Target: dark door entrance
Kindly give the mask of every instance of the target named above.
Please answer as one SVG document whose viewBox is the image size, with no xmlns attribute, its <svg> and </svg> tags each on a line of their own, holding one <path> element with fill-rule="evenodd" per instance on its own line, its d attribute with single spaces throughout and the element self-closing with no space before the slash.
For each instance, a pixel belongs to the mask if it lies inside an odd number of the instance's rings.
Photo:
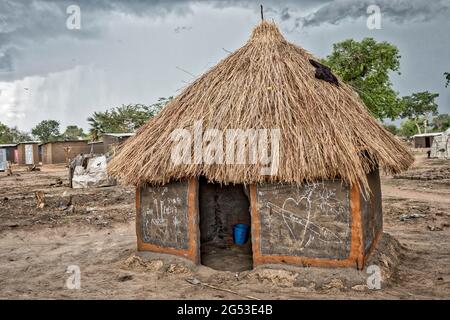
<svg viewBox="0 0 450 320">
<path fill-rule="evenodd" d="M 222 185 L 214 183 L 208 183 L 205 178 L 201 178 L 199 182 L 199 204 L 200 226 L 201 256 L 201 263 L 214 269 L 237 272 L 252 269 L 253 265 L 252 257 L 251 234 L 245 244 L 241 245 L 235 243 L 233 236 L 233 229 L 236 224 L 246 224 L 249 228 L 251 224 L 250 211 L 250 202 L 245 189 L 243 185 Z"/>
</svg>

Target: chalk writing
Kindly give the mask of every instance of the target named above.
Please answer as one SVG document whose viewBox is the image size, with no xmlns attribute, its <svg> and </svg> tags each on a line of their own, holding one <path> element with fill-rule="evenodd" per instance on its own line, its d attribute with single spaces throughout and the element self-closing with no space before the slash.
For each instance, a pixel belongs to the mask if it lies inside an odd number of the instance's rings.
<svg viewBox="0 0 450 320">
<path fill-rule="evenodd" d="M 307 255 L 317 257 L 323 256 L 344 257 L 349 249 L 350 224 L 348 187 L 336 181 L 326 181 L 318 183 L 310 183 L 299 187 L 286 185 L 277 186 L 263 185 L 258 185 L 258 211 L 261 216 L 261 247 L 262 253 L 273 254 Z"/>
<path fill-rule="evenodd" d="M 142 218 L 141 223 L 142 229 L 142 238 L 144 242 L 155 244 L 160 246 L 178 248 L 183 249 L 187 248 L 188 235 L 187 226 L 187 183 L 181 182 L 174 182 L 161 187 L 150 187 L 141 190 L 141 210 Z"/>
</svg>

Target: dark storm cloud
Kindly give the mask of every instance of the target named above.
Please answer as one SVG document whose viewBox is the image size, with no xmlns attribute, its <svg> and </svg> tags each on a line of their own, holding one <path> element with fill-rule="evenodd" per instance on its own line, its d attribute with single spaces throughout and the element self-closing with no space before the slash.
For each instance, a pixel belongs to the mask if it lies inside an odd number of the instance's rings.
<svg viewBox="0 0 450 320">
<path fill-rule="evenodd" d="M 100 36 L 102 31 L 102 24 L 107 23 L 113 13 L 118 13 L 139 16 L 145 15 L 150 16 L 162 16 L 170 12 L 175 12 L 181 15 L 188 12 L 188 3 L 181 1 L 158 1 L 130 0 L 126 1 L 108 0 L 99 0 L 95 1 L 85 0 L 62 0 L 58 1 L 36 0 L 32 2 L 27 0 L 1 0 L 0 5 L 0 79 L 9 81 L 29 75 L 25 69 L 16 73 L 14 60 L 19 60 L 22 50 L 33 50 L 34 45 L 44 42 L 42 41 L 66 38 L 82 40 Z M 66 21 L 69 15 L 66 11 L 68 6 L 76 4 L 81 8 L 81 29 L 76 31 L 70 30 L 66 27 Z M 13 59 L 11 53 L 14 49 L 15 54 Z"/>
<path fill-rule="evenodd" d="M 7 73 L 12 72 L 13 68 L 12 56 L 13 56 L 11 52 L 12 50 L 8 49 L 10 50 L 6 50 L 0 54 L 0 73 Z"/>
<path fill-rule="evenodd" d="M 401 23 L 409 21 L 420 22 L 424 22 L 443 17 L 448 17 L 450 13 L 450 0 L 436 0 L 432 1 L 418 0 L 337 0 L 329 3 L 323 6 L 313 13 L 304 17 L 296 17 L 297 24 L 304 27 L 320 25 L 324 23 L 337 24 L 347 20 L 356 19 L 367 15 L 367 8 L 371 5 L 379 5 L 382 16 L 389 19 L 394 22 Z"/>
<path fill-rule="evenodd" d="M 133 102 L 151 102 L 159 97 L 178 93 L 180 86 L 190 80 L 178 67 L 199 75 L 226 55 L 223 49 L 233 50 L 245 41 L 253 25 L 259 21 L 259 4 L 264 4 L 264 15 L 267 20 L 274 19 L 285 33 L 297 26 L 305 26 L 288 35 L 290 41 L 300 44 L 324 57 L 333 44 L 345 38 L 359 39 L 368 36 L 398 45 L 402 54 L 402 76 L 396 80 L 395 87 L 404 95 L 419 91 L 428 90 L 440 93 L 440 110 L 446 111 L 450 105 L 450 91 L 444 88 L 443 72 L 449 68 L 441 66 L 450 54 L 448 29 L 450 24 L 444 18 L 449 15 L 449 0 L 424 1 L 412 0 L 359 0 L 290 0 L 286 1 L 264 0 L 259 1 L 217 0 L 191 1 L 171 0 L 0 0 L 0 119 L 9 125 L 17 125 L 28 130 L 39 121 L 50 117 L 61 121 L 64 125 L 74 123 L 85 125 L 86 115 L 110 106 Z M 356 19 L 367 16 L 367 7 L 371 4 L 379 4 L 383 18 L 382 30 L 369 30 Z M 81 9 L 81 30 L 72 31 L 66 28 L 67 6 L 77 3 Z M 419 23 L 401 24 L 410 21 Z"/>
<path fill-rule="evenodd" d="M 0 80 L 12 81 L 31 75 L 45 75 L 46 73 L 74 67 L 74 65 L 62 65 L 42 66 L 31 68 L 19 67 L 22 53 L 33 51 L 35 47 L 48 40 L 67 39 L 82 41 L 101 37 L 104 26 L 117 18 L 117 14 L 148 18 L 161 17 L 171 13 L 181 16 L 191 13 L 191 6 L 197 4 L 206 4 L 216 8 L 240 7 L 254 10 L 256 14 L 259 10 L 259 2 L 248 0 L 200 0 L 194 1 L 172 0 L 60 0 L 56 1 L 46 0 L 1 0 L 0 5 Z M 450 0 L 437 0 L 433 1 L 415 0 L 338 0 L 334 1 L 324 0 L 291 0 L 283 1 L 267 0 L 262 2 L 267 16 L 295 27 L 303 27 L 318 26 L 325 23 L 332 24 L 338 24 L 346 20 L 356 19 L 363 16 L 367 16 L 367 7 L 375 3 L 380 7 L 383 18 L 399 23 L 407 21 L 426 21 L 450 15 Z M 73 31 L 66 28 L 67 6 L 77 4 L 81 9 L 81 30 Z M 188 30 L 190 26 L 179 26 L 174 30 Z"/>
<path fill-rule="evenodd" d="M 86 40 L 101 36 L 103 25 L 109 23 L 111 19 L 115 19 L 114 14 L 130 15 L 138 17 L 163 17 L 171 12 L 181 16 L 191 13 L 191 6 L 197 4 L 206 4 L 218 8 L 236 7 L 253 8 L 255 12 L 259 10 L 259 4 L 249 0 L 205 0 L 201 1 L 161 0 L 63 0 L 54 1 L 46 0 L 1 0 L 0 5 L 0 80 L 12 81 L 29 75 L 44 74 L 48 72 L 58 71 L 54 65 L 45 70 L 45 66 L 37 67 L 32 70 L 26 70 L 22 68 L 15 68 L 16 62 L 20 60 L 22 51 L 32 51 L 34 47 L 45 41 L 65 38 L 82 40 Z M 306 8 L 322 3 L 322 1 L 307 0 L 299 1 L 290 0 L 283 2 L 284 9 L 280 11 L 271 9 L 278 6 L 278 1 L 271 0 L 262 1 L 267 12 L 273 12 L 275 16 L 283 20 L 289 18 L 289 13 L 287 7 L 299 6 Z M 67 7 L 76 3 L 81 8 L 81 30 L 74 31 L 66 28 L 66 21 L 68 17 L 66 11 Z M 71 68 L 73 64 L 66 67 Z"/>
</svg>

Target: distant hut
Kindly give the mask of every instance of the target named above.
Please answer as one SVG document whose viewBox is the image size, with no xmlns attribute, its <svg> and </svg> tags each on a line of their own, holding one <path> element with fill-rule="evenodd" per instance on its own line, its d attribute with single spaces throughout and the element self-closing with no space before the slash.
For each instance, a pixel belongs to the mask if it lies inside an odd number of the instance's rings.
<svg viewBox="0 0 450 320">
<path fill-rule="evenodd" d="M 444 132 L 443 132 L 438 135 L 434 136 L 433 142 L 431 146 L 431 148 L 430 157 L 435 158 L 446 159 L 450 159 L 450 128 L 449 128 Z"/>
<path fill-rule="evenodd" d="M 308 52 L 286 41 L 275 24 L 264 21 L 255 28 L 249 41 L 191 84 L 124 144 L 110 164 L 109 172 L 125 183 L 136 186 L 137 236 L 138 250 L 178 255 L 197 263 L 226 268 L 242 258 L 248 267 L 267 264 L 363 267 L 382 232 L 382 214 L 379 167 L 388 173 L 397 173 L 408 168 L 414 160 L 405 146 L 381 126 L 369 113 L 357 95 Z M 245 225 L 251 226 L 247 241 Z M 226 149 L 222 154 L 217 146 Z"/>
<path fill-rule="evenodd" d="M 103 143 L 103 149 L 104 147 L 103 153 L 107 153 L 112 152 L 117 148 L 125 141 L 130 137 L 134 135 L 134 133 L 102 133 L 101 135 Z"/>
<path fill-rule="evenodd" d="M 11 163 L 16 163 L 15 155 L 16 153 L 17 148 L 17 144 L 15 143 L 11 143 L 13 144 L 0 144 L 0 150 L 4 150 L 0 152 L 4 153 L 4 161 L 7 161 Z"/>
<path fill-rule="evenodd" d="M 21 165 L 35 165 L 39 164 L 39 147 L 38 149 L 39 142 L 37 141 L 30 141 L 28 142 L 24 142 L 18 143 L 17 147 L 18 159 L 18 164 Z"/>
<path fill-rule="evenodd" d="M 92 141 L 88 142 L 90 153 L 95 154 L 103 154 L 104 152 L 104 146 L 103 141 Z"/>
<path fill-rule="evenodd" d="M 16 144 L 0 144 L 0 171 L 6 171 L 8 166 L 8 162 L 10 163 L 14 163 L 15 157 Z"/>
<path fill-rule="evenodd" d="M 434 132 L 432 133 L 427 133 L 417 134 L 412 136 L 413 140 L 413 144 L 414 148 L 431 148 L 432 145 L 435 137 L 440 135 L 443 133 L 441 132 Z"/>
<path fill-rule="evenodd" d="M 66 140 L 62 141 L 52 141 L 41 144 L 42 156 L 42 164 L 58 164 L 67 163 L 71 159 L 72 159 L 79 154 L 89 154 L 92 147 L 88 144 L 88 140 Z"/>
</svg>

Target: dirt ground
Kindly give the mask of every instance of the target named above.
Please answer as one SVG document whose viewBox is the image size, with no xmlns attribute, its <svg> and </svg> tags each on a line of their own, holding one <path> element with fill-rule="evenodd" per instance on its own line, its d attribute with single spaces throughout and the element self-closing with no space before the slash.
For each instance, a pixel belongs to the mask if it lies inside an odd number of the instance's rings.
<svg viewBox="0 0 450 320">
<path fill-rule="evenodd" d="M 68 189 L 67 171 L 63 166 L 44 166 L 39 172 L 29 172 L 14 167 L 16 175 L 8 177 L 0 171 L 0 298 L 99 299 L 277 299 L 435 299 L 450 298 L 450 160 L 432 160 L 419 155 L 412 170 L 397 177 L 383 176 L 382 183 L 385 235 L 375 259 L 382 265 L 383 279 L 380 290 L 369 289 L 364 283 L 368 275 L 365 271 L 307 268 L 300 270 L 265 268 L 241 272 L 218 271 L 204 266 L 194 267 L 174 259 L 139 256 L 135 252 L 134 188 L 118 186 L 95 189 Z M 65 283 L 71 274 L 67 272 L 68 266 L 79 266 L 81 273 L 81 289 L 69 290 Z M 36 208 L 35 191 L 42 191 L 45 196 L 46 207 Z"/>
</svg>

